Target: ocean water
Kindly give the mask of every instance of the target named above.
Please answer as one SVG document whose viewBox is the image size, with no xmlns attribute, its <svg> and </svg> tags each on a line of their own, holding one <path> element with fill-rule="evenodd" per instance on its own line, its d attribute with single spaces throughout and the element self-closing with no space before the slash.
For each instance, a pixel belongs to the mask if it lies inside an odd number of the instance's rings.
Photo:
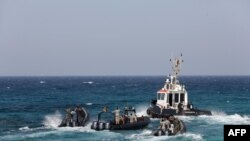
<svg viewBox="0 0 250 141">
<path fill-rule="evenodd" d="M 146 115 L 146 110 L 149 105 L 151 100 L 156 98 L 155 92 L 162 87 L 165 80 L 164 76 L 154 77 L 145 77 L 142 76 L 138 77 L 0 77 L 0 141 L 75 141 L 104 140 L 139 140 L 137 141 L 147 140 L 151 141 L 156 140 L 200 141 L 205 140 L 223 140 L 223 124 L 250 124 L 250 76 L 186 76 L 180 77 L 180 81 L 186 85 L 186 88 L 189 93 L 189 100 L 193 103 L 195 107 L 211 110 L 214 115 L 210 116 L 186 117 L 182 116 L 178 117 L 183 120 L 187 127 L 187 133 L 180 135 L 170 137 L 166 136 L 159 137 L 155 137 L 151 135 L 152 130 L 158 127 L 160 121 L 154 118 L 146 129 L 130 131 L 95 131 L 90 129 L 90 123 L 85 127 L 70 128 L 70 127 L 59 128 L 57 127 L 63 117 L 65 108 L 74 107 L 78 104 L 83 105 L 89 111 L 91 120 L 97 119 L 97 113 L 101 110 L 104 105 L 108 105 L 109 109 L 113 109 L 117 106 L 123 107 L 127 104 L 134 106 L 137 110 L 138 114 Z"/>
</svg>

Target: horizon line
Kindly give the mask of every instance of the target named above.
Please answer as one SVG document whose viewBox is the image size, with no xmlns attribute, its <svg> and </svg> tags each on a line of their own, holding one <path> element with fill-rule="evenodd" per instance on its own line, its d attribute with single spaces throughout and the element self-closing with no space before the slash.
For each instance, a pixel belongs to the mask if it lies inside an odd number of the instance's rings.
<svg viewBox="0 0 250 141">
<path fill-rule="evenodd" d="M 168 77 L 168 75 L 0 75 L 0 77 Z M 203 75 L 199 74 L 197 75 L 179 75 L 179 77 L 204 77 L 209 76 L 213 77 L 214 76 L 220 77 L 227 76 L 250 76 L 250 75 L 244 75 L 246 74 L 241 75 L 229 74 L 225 75 L 217 74 L 216 75 L 214 74 Z"/>
</svg>

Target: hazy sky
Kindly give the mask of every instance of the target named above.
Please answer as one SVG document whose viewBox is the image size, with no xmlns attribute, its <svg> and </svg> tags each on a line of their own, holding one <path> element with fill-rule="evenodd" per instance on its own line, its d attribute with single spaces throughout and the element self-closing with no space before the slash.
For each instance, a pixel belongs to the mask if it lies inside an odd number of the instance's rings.
<svg viewBox="0 0 250 141">
<path fill-rule="evenodd" d="M 170 66 L 169 59 L 172 54 L 177 55 L 182 52 L 185 60 L 181 74 L 188 75 L 250 75 L 250 0 L 122 0 L 38 0 L 0 0 L 0 75 L 6 76 L 7 75 L 166 75 L 170 73 Z"/>
</svg>

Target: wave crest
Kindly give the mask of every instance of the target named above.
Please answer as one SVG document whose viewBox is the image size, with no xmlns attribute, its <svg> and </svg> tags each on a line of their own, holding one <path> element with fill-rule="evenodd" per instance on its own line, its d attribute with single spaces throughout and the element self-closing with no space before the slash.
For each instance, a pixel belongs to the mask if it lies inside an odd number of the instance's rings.
<svg viewBox="0 0 250 141">
<path fill-rule="evenodd" d="M 250 124 L 250 117 L 246 115 L 241 115 L 236 113 L 231 115 L 229 115 L 222 111 L 212 111 L 212 115 L 211 116 L 203 115 L 195 117 L 196 116 L 177 116 L 181 119 L 186 122 L 192 122 L 194 120 L 201 120 L 206 122 L 210 124 Z"/>
<path fill-rule="evenodd" d="M 62 120 L 62 116 L 59 111 L 56 111 L 54 114 L 46 115 L 44 119 L 43 124 L 45 127 L 51 128 L 55 128 L 59 126 Z"/>
</svg>

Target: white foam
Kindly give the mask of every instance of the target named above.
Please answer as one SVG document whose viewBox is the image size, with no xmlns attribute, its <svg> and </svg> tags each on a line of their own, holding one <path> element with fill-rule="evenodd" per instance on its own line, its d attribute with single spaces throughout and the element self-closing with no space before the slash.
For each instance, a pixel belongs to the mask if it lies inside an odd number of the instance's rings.
<svg viewBox="0 0 250 141">
<path fill-rule="evenodd" d="M 144 129 L 141 133 L 137 134 L 132 134 L 124 138 L 131 140 L 142 140 L 146 138 L 146 136 L 150 136 L 152 132 L 151 130 Z"/>
<path fill-rule="evenodd" d="M 55 128 L 59 126 L 62 120 L 62 116 L 59 111 L 56 111 L 54 114 L 46 115 L 43 122 L 43 125 L 48 128 Z"/>
<path fill-rule="evenodd" d="M 135 107 L 137 115 L 138 116 L 143 116 L 141 115 L 146 116 L 147 116 L 147 113 L 146 113 L 148 106 L 144 105 L 139 105 Z"/>
<path fill-rule="evenodd" d="M 125 138 L 130 140 L 147 141 L 154 141 L 165 140 L 163 141 L 167 140 L 171 140 L 170 141 L 174 139 L 177 140 L 184 140 L 182 139 L 196 141 L 201 141 L 203 140 L 202 135 L 199 134 L 189 133 L 180 134 L 175 136 L 156 136 L 152 135 L 152 131 L 147 129 L 146 129 L 141 132 L 142 133 L 136 134 L 132 134 L 129 136 Z"/>
<path fill-rule="evenodd" d="M 182 137 L 193 140 L 194 141 L 202 141 L 203 139 L 201 134 L 187 133 L 179 135 L 175 136 L 177 137 Z"/>
<path fill-rule="evenodd" d="M 250 117 L 246 115 L 243 115 L 243 116 L 236 113 L 237 114 L 229 115 L 225 114 L 227 113 L 222 112 L 212 111 L 212 116 L 199 116 L 202 118 L 208 121 L 211 121 L 215 123 L 228 124 L 250 124 Z"/>
<path fill-rule="evenodd" d="M 93 105 L 93 103 L 86 103 L 86 105 Z"/>
<path fill-rule="evenodd" d="M 46 83 L 46 81 L 42 81 L 41 79 L 40 83 L 42 84 Z"/>
<path fill-rule="evenodd" d="M 91 129 L 91 123 L 88 123 L 86 126 L 82 127 L 58 127 L 57 130 L 61 131 L 65 131 L 80 132 L 87 132 L 85 133 L 92 132 L 96 132 L 96 131 Z"/>
<path fill-rule="evenodd" d="M 231 115 L 227 115 L 225 112 L 219 111 L 212 111 L 212 115 L 210 116 L 205 115 L 197 116 L 177 116 L 181 119 L 186 122 L 191 122 L 195 120 L 201 120 L 209 124 L 250 124 L 250 117 L 247 115 L 240 115 L 236 113 Z"/>
<path fill-rule="evenodd" d="M 85 82 L 83 82 L 81 83 L 88 84 L 93 84 L 95 82 L 89 81 Z"/>
<path fill-rule="evenodd" d="M 19 128 L 20 131 L 26 131 L 31 129 L 27 126 Z"/>
</svg>

